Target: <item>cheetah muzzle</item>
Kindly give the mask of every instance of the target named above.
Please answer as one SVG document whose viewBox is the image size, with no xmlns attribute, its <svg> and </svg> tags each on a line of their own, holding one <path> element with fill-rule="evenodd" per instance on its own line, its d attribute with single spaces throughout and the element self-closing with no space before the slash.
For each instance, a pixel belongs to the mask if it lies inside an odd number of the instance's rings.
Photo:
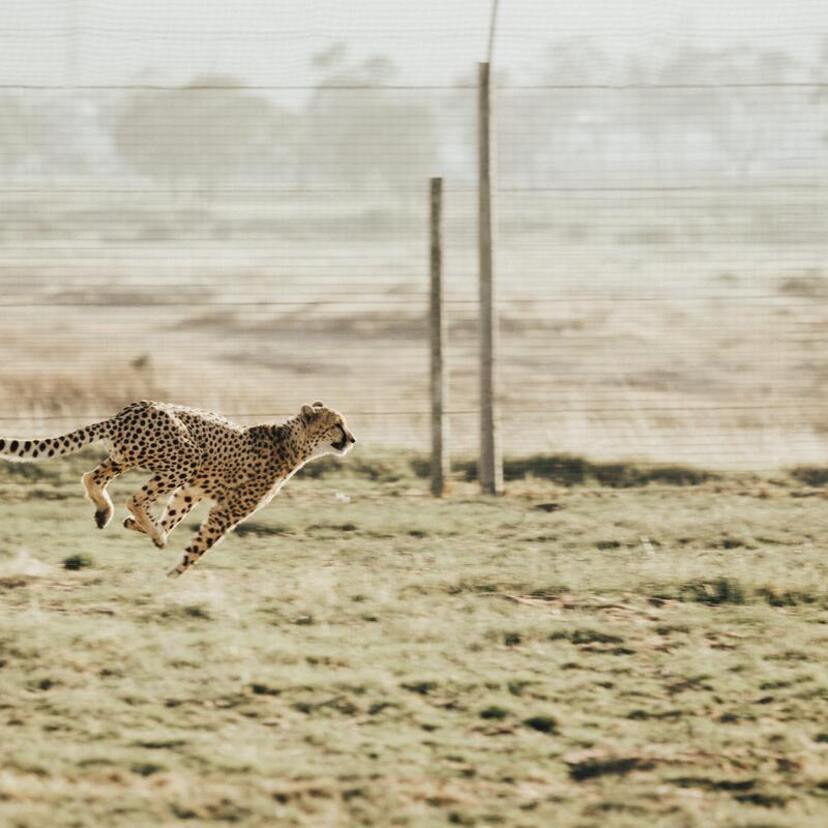
<svg viewBox="0 0 828 828">
<path fill-rule="evenodd" d="M 145 469 L 153 475 L 128 501 L 124 528 L 147 535 L 157 548 L 164 548 L 171 533 L 202 499 L 214 503 L 207 517 L 186 548 L 182 561 L 167 574 L 174 578 L 184 573 L 236 526 L 260 508 L 266 505 L 304 464 L 326 454 L 346 455 L 357 442 L 341 414 L 319 402 L 303 406 L 297 415 L 281 424 L 244 427 L 214 413 L 165 403 L 139 401 L 124 408 L 113 417 L 59 437 L 44 439 L 0 439 L 0 459 L 15 461 L 41 460 L 73 453 L 94 442 L 101 441 L 108 450 L 108 458 L 82 477 L 85 493 L 95 506 L 95 523 L 101 530 L 109 524 L 115 511 L 106 487 L 110 482 L 131 469 Z M 152 506 L 163 497 L 169 497 L 160 521 L 152 515 Z"/>
</svg>

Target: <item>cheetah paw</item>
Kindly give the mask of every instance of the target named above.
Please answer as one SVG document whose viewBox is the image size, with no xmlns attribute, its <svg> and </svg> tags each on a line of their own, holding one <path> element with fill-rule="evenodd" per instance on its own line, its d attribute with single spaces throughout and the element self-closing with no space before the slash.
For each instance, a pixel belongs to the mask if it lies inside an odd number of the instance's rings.
<svg viewBox="0 0 828 828">
<path fill-rule="evenodd" d="M 97 509 L 94 516 L 96 524 L 99 529 L 104 529 L 109 523 L 113 514 L 113 510 L 110 508 Z"/>
<path fill-rule="evenodd" d="M 126 517 L 123 522 L 123 527 L 130 530 L 143 534 L 147 534 L 144 530 L 138 523 L 135 519 L 131 517 Z"/>
</svg>

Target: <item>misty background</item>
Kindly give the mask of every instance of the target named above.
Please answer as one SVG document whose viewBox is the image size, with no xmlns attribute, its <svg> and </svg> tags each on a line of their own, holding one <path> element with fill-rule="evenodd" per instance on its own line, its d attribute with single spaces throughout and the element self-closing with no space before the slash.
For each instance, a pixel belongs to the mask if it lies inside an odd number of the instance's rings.
<svg viewBox="0 0 828 828">
<path fill-rule="evenodd" d="M 475 63 L 485 57 L 490 3 L 346 3 L 246 2 L 229 9 L 222 3 L 143 3 L 40 0 L 0 9 L 0 162 L 5 179 L 21 175 L 113 175 L 215 186 L 221 179 L 307 184 L 309 180 L 344 178 L 350 183 L 418 184 L 430 171 L 473 182 L 473 125 L 464 88 L 475 83 Z M 562 5 L 523 1 L 502 4 L 498 18 L 495 59 L 501 94 L 501 174 L 507 187 L 582 176 L 672 178 L 688 175 L 821 175 L 824 170 L 825 90 L 828 74 L 828 13 L 822 3 L 799 1 L 783 11 L 771 2 L 718 4 L 707 2 L 635 2 L 607 8 L 596 2 Z M 571 87 L 701 85 L 700 89 L 629 89 L 623 94 Z M 169 87 L 222 87 L 211 95 L 159 91 Z M 792 120 L 812 106 L 813 116 L 797 130 Z M 360 152 L 373 142 L 384 152 Z"/>
<path fill-rule="evenodd" d="M 445 177 L 452 425 L 457 452 L 473 452 L 476 438 L 476 63 L 485 57 L 490 3 L 241 3 L 37 2 L 0 8 L 0 277 L 4 366 L 0 371 L 0 430 L 59 430 L 139 397 L 165 398 L 255 420 L 282 416 L 307 399 L 321 398 L 347 411 L 370 446 L 427 446 L 427 182 L 431 174 Z M 772 466 L 824 457 L 827 313 L 828 12 L 823 2 L 789 4 L 652 2 L 562 5 L 534 2 L 501 2 L 495 50 L 501 400 L 506 452 L 561 450 L 604 456 L 641 455 L 728 465 Z"/>
</svg>

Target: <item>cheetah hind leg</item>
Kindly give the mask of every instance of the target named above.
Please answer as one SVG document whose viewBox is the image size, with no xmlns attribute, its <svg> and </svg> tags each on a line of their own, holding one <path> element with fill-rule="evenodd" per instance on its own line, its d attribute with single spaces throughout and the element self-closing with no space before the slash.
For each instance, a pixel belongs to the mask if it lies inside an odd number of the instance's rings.
<svg viewBox="0 0 828 828">
<path fill-rule="evenodd" d="M 87 498 L 96 506 L 95 521 L 98 528 L 103 530 L 109 523 L 114 513 L 114 508 L 111 498 L 106 490 L 107 485 L 115 478 L 126 471 L 126 467 L 109 458 L 94 469 L 86 473 L 81 477 Z"/>
<path fill-rule="evenodd" d="M 132 496 L 127 503 L 127 508 L 133 520 L 124 522 L 125 527 L 148 535 L 156 547 L 163 548 L 166 544 L 166 534 L 158 525 L 148 510 L 160 497 L 176 490 L 182 485 L 183 481 L 180 476 L 160 473 L 156 475 L 143 487 L 141 491 Z"/>
<path fill-rule="evenodd" d="M 159 525 L 162 533 L 167 537 L 195 506 L 199 503 L 203 496 L 199 489 L 184 486 L 177 489 L 173 492 L 168 502 L 163 516 Z M 146 534 L 146 532 L 131 515 L 123 520 L 123 527 L 141 534 Z"/>
<path fill-rule="evenodd" d="M 127 516 L 123 521 L 123 527 L 141 534 L 146 534 L 146 532 L 138 523 L 132 516 Z"/>
</svg>

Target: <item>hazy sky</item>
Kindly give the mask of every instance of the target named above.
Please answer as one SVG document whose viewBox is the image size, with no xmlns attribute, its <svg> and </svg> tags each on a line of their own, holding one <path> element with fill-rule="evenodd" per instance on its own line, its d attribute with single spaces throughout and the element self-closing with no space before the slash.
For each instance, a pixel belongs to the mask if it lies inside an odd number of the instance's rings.
<svg viewBox="0 0 828 828">
<path fill-rule="evenodd" d="M 307 65 L 312 54 L 339 39 L 349 40 L 356 55 L 383 53 L 392 57 L 402 70 L 401 81 L 433 84 L 450 83 L 484 57 L 490 7 L 489 0 L 192 0 L 0 0 L 0 84 L 58 84 L 62 83 L 117 84 L 137 81 L 182 82 L 199 73 L 214 72 L 234 74 L 253 84 L 299 84 L 312 82 Z M 518 75 L 530 75 L 544 46 L 554 38 L 589 35 L 597 45 L 615 55 L 689 40 L 708 45 L 746 44 L 784 50 L 804 58 L 812 58 L 822 38 L 828 37 L 828 0 L 577 0 L 565 3 L 548 0 L 501 0 L 496 53 L 497 62 Z"/>
</svg>

